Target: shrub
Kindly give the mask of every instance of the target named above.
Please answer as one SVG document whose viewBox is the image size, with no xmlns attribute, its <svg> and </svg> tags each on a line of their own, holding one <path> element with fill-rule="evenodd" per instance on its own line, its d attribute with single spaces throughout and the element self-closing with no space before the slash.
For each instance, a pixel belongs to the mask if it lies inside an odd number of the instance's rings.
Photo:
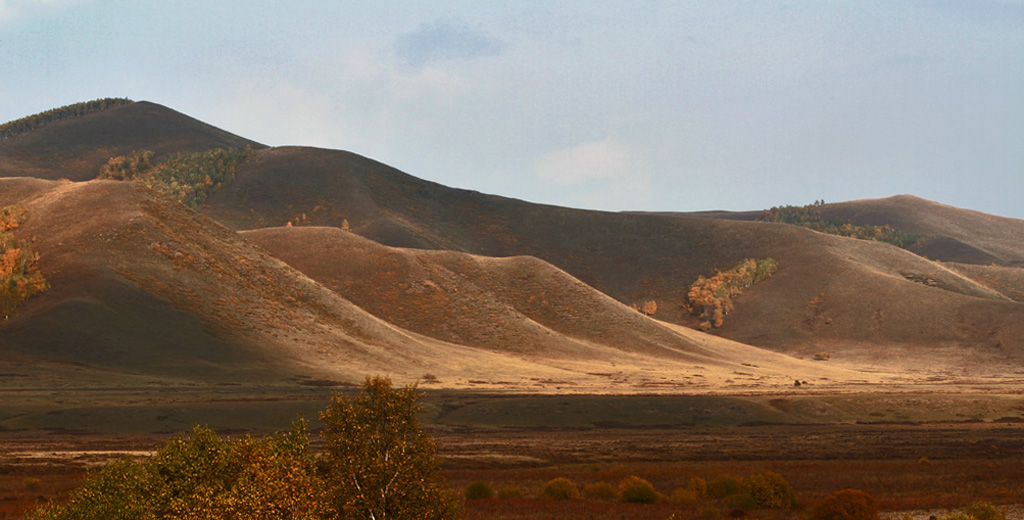
<svg viewBox="0 0 1024 520">
<path fill-rule="evenodd" d="M 699 477 L 694 477 L 690 479 L 689 484 L 687 489 L 696 492 L 699 497 L 703 497 L 708 495 L 708 486 L 707 482 L 703 479 Z"/>
<path fill-rule="evenodd" d="M 755 497 L 745 492 L 741 492 L 727 497 L 723 500 L 723 505 L 731 509 L 746 511 L 760 508 L 759 505 Z"/>
<path fill-rule="evenodd" d="M 686 488 L 677 488 L 672 493 L 670 497 L 670 501 L 677 504 L 694 506 L 699 502 L 700 495 L 696 491 Z"/>
<path fill-rule="evenodd" d="M 31 477 L 23 480 L 23 487 L 26 491 L 33 492 L 38 490 L 41 484 L 40 479 Z"/>
<path fill-rule="evenodd" d="M 559 500 L 575 500 L 580 498 L 580 493 L 575 483 L 565 477 L 560 477 L 550 481 L 543 487 L 543 497 Z"/>
<path fill-rule="evenodd" d="M 583 495 L 587 498 L 598 500 L 615 501 L 618 497 L 618 495 L 615 487 L 606 482 L 597 482 L 585 486 L 583 490 Z"/>
<path fill-rule="evenodd" d="M 987 502 L 980 502 L 970 505 L 965 509 L 965 513 L 970 516 L 973 520 L 1005 520 L 1005 516 L 1003 512 Z"/>
<path fill-rule="evenodd" d="M 718 508 L 714 507 L 705 507 L 699 512 L 698 518 L 709 520 L 715 520 L 721 518 L 722 514 Z"/>
<path fill-rule="evenodd" d="M 659 498 L 658 494 L 651 483 L 646 480 L 636 476 L 629 476 L 619 482 L 619 493 L 621 502 L 653 504 L 657 502 Z"/>
<path fill-rule="evenodd" d="M 846 489 L 831 494 L 827 497 L 816 507 L 812 516 L 812 520 L 876 520 L 878 516 L 878 509 L 872 497 L 860 490 Z"/>
<path fill-rule="evenodd" d="M 756 500 L 758 507 L 769 509 L 788 509 L 796 507 L 796 500 L 791 486 L 780 474 L 767 470 L 750 473 L 742 482 L 742 489 Z"/>
<path fill-rule="evenodd" d="M 712 498 L 721 499 L 739 493 L 741 489 L 740 481 L 737 478 L 730 475 L 720 475 L 707 484 L 707 495 Z"/>
<path fill-rule="evenodd" d="M 495 497 L 495 492 L 489 483 L 482 481 L 476 481 L 467 485 L 465 489 L 465 498 L 468 500 L 489 499 Z"/>
</svg>

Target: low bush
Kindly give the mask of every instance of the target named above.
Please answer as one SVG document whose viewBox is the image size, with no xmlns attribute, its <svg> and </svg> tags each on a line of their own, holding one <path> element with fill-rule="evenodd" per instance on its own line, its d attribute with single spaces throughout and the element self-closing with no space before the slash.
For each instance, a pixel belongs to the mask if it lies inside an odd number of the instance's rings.
<svg viewBox="0 0 1024 520">
<path fill-rule="evenodd" d="M 694 477 L 690 479 L 687 489 L 696 492 L 699 497 L 703 497 L 708 496 L 708 486 L 707 482 L 703 479 L 699 477 Z"/>
<path fill-rule="evenodd" d="M 741 483 L 736 477 L 729 475 L 721 475 L 707 483 L 707 496 L 717 499 L 722 499 L 740 492 L 741 488 Z"/>
<path fill-rule="evenodd" d="M 495 492 L 489 483 L 482 481 L 476 481 L 467 485 L 465 489 L 465 498 L 468 500 L 488 499 L 495 497 Z"/>
<path fill-rule="evenodd" d="M 598 500 L 613 501 L 618 498 L 618 494 L 614 486 L 606 482 L 597 482 L 585 486 L 583 490 L 583 496 L 590 499 Z"/>
<path fill-rule="evenodd" d="M 791 485 L 780 474 L 767 470 L 762 470 L 751 473 L 743 479 L 741 486 L 743 491 L 755 499 L 759 507 L 767 509 L 790 509 L 796 507 L 796 500 Z"/>
<path fill-rule="evenodd" d="M 629 476 L 619 482 L 619 493 L 621 502 L 634 503 L 641 503 L 650 504 L 658 502 L 659 496 L 651 483 L 646 480 L 636 476 Z"/>
<path fill-rule="evenodd" d="M 991 504 L 986 502 L 978 502 L 967 507 L 964 512 L 973 520 L 1005 520 L 1005 514 Z"/>
<path fill-rule="evenodd" d="M 829 494 L 815 509 L 812 516 L 812 520 L 876 520 L 878 516 L 878 508 L 872 497 L 860 490 L 846 489 Z"/>
<path fill-rule="evenodd" d="M 575 500 L 580 498 L 580 493 L 575 483 L 565 477 L 560 477 L 550 481 L 543 487 L 543 497 L 559 500 Z"/>
</svg>

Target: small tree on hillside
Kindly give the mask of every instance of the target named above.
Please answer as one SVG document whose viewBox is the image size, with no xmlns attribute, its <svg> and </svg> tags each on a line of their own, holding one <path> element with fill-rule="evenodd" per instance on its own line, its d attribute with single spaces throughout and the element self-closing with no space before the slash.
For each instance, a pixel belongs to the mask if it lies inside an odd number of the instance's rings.
<svg viewBox="0 0 1024 520">
<path fill-rule="evenodd" d="M 323 435 L 326 442 L 324 454 L 325 474 L 334 504 L 344 518 L 377 520 L 394 519 L 441 519 L 456 516 L 453 496 L 434 481 L 437 465 L 436 449 L 432 440 L 420 427 L 417 414 L 421 409 L 418 401 L 422 394 L 412 386 L 393 390 L 390 379 L 376 377 L 365 380 L 363 391 L 350 399 L 340 394 L 335 395 L 331 405 L 319 415 L 325 426 Z"/>
</svg>

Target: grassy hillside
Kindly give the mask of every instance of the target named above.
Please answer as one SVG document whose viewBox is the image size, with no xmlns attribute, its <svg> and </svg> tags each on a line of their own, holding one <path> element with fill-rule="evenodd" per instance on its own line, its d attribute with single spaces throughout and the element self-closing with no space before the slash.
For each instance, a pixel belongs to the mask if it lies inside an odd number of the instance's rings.
<svg viewBox="0 0 1024 520">
<path fill-rule="evenodd" d="M 531 356 L 577 359 L 616 356 L 608 350 L 683 359 L 714 358 L 715 353 L 587 286 L 551 265 L 532 257 L 491 258 L 447 251 L 432 251 L 386 247 L 347 231 L 323 227 L 280 227 L 244 232 L 244 236 L 369 312 L 409 330 L 446 341 Z"/>
<path fill-rule="evenodd" d="M 695 327 L 698 321 L 683 305 L 687 290 L 697 278 L 730 268 L 747 258 L 774 258 L 780 269 L 773 278 L 748 290 L 735 301 L 735 309 L 716 333 L 733 340 L 804 356 L 828 350 L 846 358 L 884 363 L 910 356 L 918 361 L 940 359 L 943 366 L 1001 365 L 1024 354 L 1024 307 L 1006 296 L 938 264 L 889 244 L 829 235 L 780 223 L 686 217 L 678 215 L 622 214 L 557 208 L 445 187 L 417 179 L 363 157 L 344 152 L 303 148 L 261 150 L 239 168 L 237 180 L 207 200 L 206 213 L 240 230 L 291 223 L 338 226 L 347 221 L 355 233 L 388 245 L 451 250 L 495 257 L 527 255 L 542 259 L 626 305 L 657 301 L 656 318 Z M 892 345 L 879 355 L 877 345 Z"/>
<path fill-rule="evenodd" d="M 924 235 L 909 252 L 888 244 L 841 237 L 776 222 L 754 222 L 757 214 L 615 214 L 547 206 L 433 184 L 353 153 L 301 147 L 255 148 L 225 183 L 199 207 L 208 216 L 234 229 L 303 226 L 349 227 L 352 232 L 386 246 L 434 250 L 436 253 L 397 250 L 386 252 L 348 239 L 334 250 L 288 260 L 303 271 L 335 289 L 337 293 L 316 292 L 319 298 L 339 298 L 349 311 L 364 312 L 337 295 L 342 293 L 385 321 L 373 321 L 411 344 L 446 350 L 450 340 L 481 355 L 546 349 L 556 358 L 583 351 L 580 346 L 634 350 L 644 357 L 666 343 L 653 338 L 672 328 L 675 334 L 691 334 L 664 324 L 657 334 L 636 338 L 632 326 L 652 327 L 600 301 L 590 287 L 624 304 L 657 307 L 653 317 L 669 324 L 698 326 L 699 318 L 689 312 L 684 301 L 693 282 L 746 260 L 774 258 L 779 272 L 733 299 L 733 308 L 715 335 L 808 358 L 827 351 L 829 363 L 857 362 L 923 367 L 940 371 L 1011 371 L 1024 352 L 1024 307 L 1015 291 L 1024 222 L 958 209 L 909 197 L 820 205 L 823 220 Z M 111 157 L 152 149 L 152 160 L 252 143 L 152 103 L 129 104 L 58 121 L 0 142 L 0 174 L 91 179 Z M 138 243 L 119 265 L 137 266 L 135 255 L 158 253 L 177 268 L 148 274 L 95 269 L 185 312 L 218 341 L 221 326 L 231 331 L 225 338 L 255 334 L 270 344 L 299 344 L 307 338 L 253 320 L 294 322 L 285 310 L 306 305 L 282 288 L 265 295 L 253 283 L 261 278 L 245 271 L 221 279 L 216 271 L 178 282 L 199 294 L 164 287 L 190 271 L 209 271 L 200 259 L 234 241 L 203 242 L 204 230 L 191 249 L 177 247 L 181 225 L 167 223 L 161 239 Z M 963 262 L 1006 265 L 1010 271 L 976 273 L 926 259 L 961 259 Z M 364 252 L 349 264 L 321 274 L 312 263 L 343 256 L 349 247 Z M 392 340 L 339 340 L 374 359 Z M 416 292 L 424 280 L 452 280 L 458 295 Z M 340 332 L 322 324 L 310 307 L 312 329 L 326 338 Z M 250 290 L 227 304 L 207 294 Z M 171 222 L 198 218 L 173 205 Z M 550 289 L 547 308 L 526 295 Z M 96 198 L 90 209 L 99 216 L 111 202 Z M 221 265 L 241 265 L 233 254 L 219 253 Z M 159 200 L 140 188 L 118 188 Z M 558 338 L 558 347 L 543 342 L 549 333 Z M 131 331 L 131 320 L 110 322 Z M 82 217 L 64 212 L 65 223 Z M 607 369 L 580 369 L 579 372 L 607 373 Z M 316 339 L 313 344 L 332 344 L 330 339 Z"/>
<path fill-rule="evenodd" d="M 20 132 L 0 141 L 0 177 L 27 176 L 48 179 L 88 180 L 96 177 L 100 169 L 110 158 L 140 150 L 153 150 L 156 159 L 169 154 L 203 152 L 216 148 L 226 149 L 251 147 L 262 148 L 260 144 L 234 135 L 157 104 L 146 102 L 128 102 L 123 104 L 113 104 L 102 110 L 87 111 L 70 118 L 45 118 L 45 113 L 38 116 L 31 116 L 25 120 L 46 119 L 46 124 L 32 125 Z"/>
<path fill-rule="evenodd" d="M 822 212 L 832 219 L 864 225 L 880 225 L 887 224 L 903 232 L 925 235 L 925 239 L 910 247 L 911 250 L 929 258 L 947 261 L 987 265 L 993 263 L 1009 266 L 1024 267 L 1024 220 L 1008 218 L 958 208 L 907 195 L 902 195 L 881 199 L 871 199 L 824 205 Z"/>
<path fill-rule="evenodd" d="M 34 238 L 40 266 L 52 289 L 29 300 L 0 325 L 4 348 L 0 360 L 4 373 L 17 374 L 16 384 L 34 387 L 63 379 L 77 385 L 105 387 L 134 384 L 188 384 L 335 385 L 356 382 L 367 374 L 385 373 L 405 382 L 430 376 L 430 383 L 451 388 L 501 388 L 534 391 L 573 390 L 634 391 L 650 388 L 729 386 L 730 375 L 746 361 L 760 366 L 746 369 L 759 387 L 786 386 L 797 373 L 807 378 L 861 378 L 860 374 L 815 365 L 657 324 L 595 292 L 561 272 L 532 259 L 509 260 L 455 258 L 455 262 L 493 262 L 501 279 L 485 291 L 497 298 L 514 277 L 544 276 L 610 309 L 623 321 L 603 325 L 640 346 L 619 343 L 614 336 L 606 345 L 568 336 L 548 327 L 549 339 L 529 357 L 488 344 L 493 323 L 481 320 L 465 321 L 466 334 L 449 343 L 405 330 L 372 315 L 275 258 L 232 231 L 140 185 L 113 181 L 61 182 L 21 178 L 0 180 L 0 206 L 18 204 L 28 216 L 16 232 Z M 586 330 L 591 317 L 581 315 L 566 326 Z M 565 305 L 588 300 L 569 294 L 559 304 Z M 512 292 L 511 299 L 523 299 L 528 292 Z M 478 299 L 470 297 L 463 302 L 475 306 Z"/>
</svg>

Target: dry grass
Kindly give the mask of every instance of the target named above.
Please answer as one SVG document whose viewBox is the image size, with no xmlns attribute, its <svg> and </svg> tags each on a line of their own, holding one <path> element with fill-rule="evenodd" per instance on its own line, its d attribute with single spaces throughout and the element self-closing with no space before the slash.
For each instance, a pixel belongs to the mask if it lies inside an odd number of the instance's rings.
<svg viewBox="0 0 1024 520">
<path fill-rule="evenodd" d="M 476 500 L 465 503 L 467 519 L 589 518 L 684 519 L 696 518 L 704 508 L 715 507 L 728 514 L 722 500 L 701 497 L 696 504 L 627 504 L 589 499 L 558 501 L 540 498 L 544 484 L 557 477 L 567 477 L 581 487 L 597 482 L 616 483 L 632 474 L 648 480 L 664 495 L 687 485 L 694 476 L 710 481 L 723 474 L 740 476 L 765 468 L 783 475 L 792 484 L 800 505 L 796 512 L 750 511 L 751 518 L 800 518 L 825 496 L 839 489 L 861 489 L 875 498 L 884 513 L 909 510 L 941 511 L 983 500 L 999 505 L 1024 504 L 1024 447 L 1015 428 L 935 425 L 927 427 L 879 426 L 868 428 L 805 427 L 721 428 L 687 432 L 606 429 L 583 435 L 576 431 L 474 431 L 436 435 L 443 462 L 442 478 L 454 489 L 464 489 L 469 482 L 484 481 L 496 489 L 523 489 L 521 498 Z M 79 483 L 84 470 L 119 451 L 142 452 L 164 441 L 155 437 L 56 437 L 0 441 L 0 518 L 20 518 L 25 510 L 45 500 L 58 500 Z M 492 456 L 511 451 L 533 459 L 483 463 L 481 458 L 458 458 L 451 455 L 467 453 L 466 447 L 487 440 Z M 922 463 L 913 446 L 928 446 L 929 463 Z M 717 438 L 722 446 L 710 451 L 685 448 L 715 444 Z M 676 444 L 658 444 L 651 440 L 668 437 L 678 439 Z M 30 479 L 38 479 L 39 486 L 30 492 L 25 484 Z M 849 446 L 870 446 L 870 450 L 851 450 Z M 982 443 L 996 444 L 1000 449 L 993 451 Z"/>
</svg>

